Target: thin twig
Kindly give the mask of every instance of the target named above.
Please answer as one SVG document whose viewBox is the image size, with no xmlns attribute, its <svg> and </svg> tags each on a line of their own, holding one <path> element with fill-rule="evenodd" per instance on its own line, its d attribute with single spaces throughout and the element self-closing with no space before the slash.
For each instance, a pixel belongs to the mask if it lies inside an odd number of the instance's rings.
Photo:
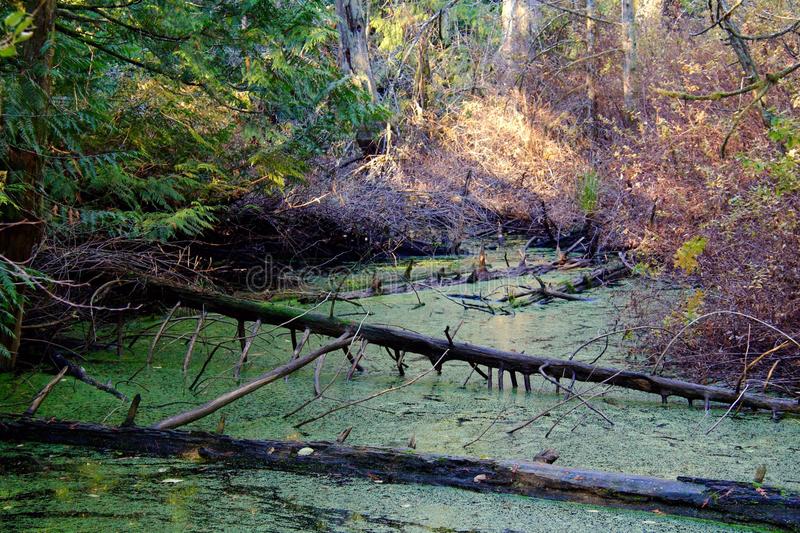
<svg viewBox="0 0 800 533">
<path fill-rule="evenodd" d="M 169 311 L 166 316 L 160 327 L 149 348 L 146 363 L 149 366 L 152 362 L 155 347 L 160 337 L 163 333 L 167 325 L 175 311 L 180 307 L 181 304 L 179 300 Z"/>
<path fill-rule="evenodd" d="M 305 420 L 295 425 L 294 428 L 299 428 L 307 424 L 318 420 L 340 410 L 365 402 L 394 391 L 404 388 L 413 384 L 435 370 L 436 366 L 445 358 L 450 349 L 447 349 L 442 355 L 432 368 L 425 371 L 414 378 L 400 385 L 392 387 L 382 390 L 360 399 L 349 402 L 335 407 L 317 416 Z"/>
<path fill-rule="evenodd" d="M 728 415 L 736 406 L 741 399 L 749 388 L 749 383 L 743 389 L 738 398 L 731 404 L 727 410 L 720 419 L 707 430 L 705 434 L 707 435 L 711 433 Z"/>
</svg>

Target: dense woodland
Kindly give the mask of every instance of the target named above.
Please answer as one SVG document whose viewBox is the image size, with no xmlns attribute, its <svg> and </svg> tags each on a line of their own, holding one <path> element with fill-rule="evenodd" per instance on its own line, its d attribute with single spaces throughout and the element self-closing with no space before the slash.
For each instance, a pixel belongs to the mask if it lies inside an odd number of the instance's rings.
<svg viewBox="0 0 800 533">
<path fill-rule="evenodd" d="M 163 430 L 188 424 L 316 360 L 315 395 L 325 354 L 345 348 L 350 365 L 346 379 L 359 370 L 368 344 L 383 348 L 402 377 L 407 350 L 430 359 L 430 369 L 396 388 L 410 386 L 446 361 L 459 361 L 492 387 L 494 376 L 530 391 L 530 375 L 575 395 L 588 412 L 598 413 L 574 388 L 576 380 L 695 400 L 722 403 L 733 416 L 744 407 L 771 411 L 774 419 L 800 409 L 800 4 L 791 0 L 247 0 L 4 0 L 0 13 L 0 364 L 12 383 L 34 371 L 61 379 L 65 372 L 129 398 L 79 366 L 93 351 L 124 351 L 123 336 L 147 317 L 163 317 L 151 346 L 133 355 L 150 366 L 159 340 L 182 303 L 199 316 L 184 339 L 183 376 L 215 312 L 236 321 L 235 382 L 226 395 L 152 425 Z M 571 354 L 498 349 L 453 343 L 461 313 L 508 313 L 554 300 L 563 307 L 623 278 L 642 284 L 632 299 L 607 315 L 609 324 Z M 407 331 L 407 323 L 355 326 L 334 316 L 375 295 L 413 294 L 420 307 L 431 290 L 453 299 L 451 326 L 436 339 Z M 262 324 L 292 329 L 291 361 L 239 387 L 251 345 Z M 590 343 L 603 354 L 611 343 L 624 345 L 625 371 L 572 359 Z M 722 512 L 797 529 L 799 500 L 778 511 L 747 513 L 721 504 Z M 529 284 L 508 282 L 501 297 L 454 297 L 452 287 L 528 276 Z M 378 261 L 405 272 L 391 283 L 373 274 L 361 286 L 340 276 Z M 414 257 L 468 257 L 464 271 L 417 273 Z M 537 275 L 579 269 L 573 281 L 546 284 Z M 552 262 L 530 264 L 529 249 L 552 248 Z M 302 356 L 310 334 L 337 340 Z M 319 316 L 276 307 L 284 300 L 318 310 Z M 335 454 L 321 463 L 383 461 L 379 456 L 354 459 Z M 48 384 L 31 407 L 31 416 L 53 386 Z M 488 251 L 500 254 L 488 266 Z M 326 288 L 313 281 L 328 276 Z"/>
</svg>

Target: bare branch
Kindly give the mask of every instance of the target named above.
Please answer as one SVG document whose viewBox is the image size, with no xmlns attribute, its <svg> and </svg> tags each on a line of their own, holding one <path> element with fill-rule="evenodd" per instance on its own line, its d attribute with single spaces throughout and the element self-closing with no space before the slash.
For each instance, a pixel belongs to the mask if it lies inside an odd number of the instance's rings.
<svg viewBox="0 0 800 533">
<path fill-rule="evenodd" d="M 324 354 L 338 349 L 349 344 L 351 340 L 351 332 L 348 330 L 331 343 L 316 350 L 302 358 L 292 360 L 287 364 L 272 370 L 262 375 L 242 386 L 226 393 L 198 407 L 163 420 L 153 425 L 153 429 L 169 429 L 181 426 L 203 418 L 240 398 L 305 366 Z"/>
</svg>

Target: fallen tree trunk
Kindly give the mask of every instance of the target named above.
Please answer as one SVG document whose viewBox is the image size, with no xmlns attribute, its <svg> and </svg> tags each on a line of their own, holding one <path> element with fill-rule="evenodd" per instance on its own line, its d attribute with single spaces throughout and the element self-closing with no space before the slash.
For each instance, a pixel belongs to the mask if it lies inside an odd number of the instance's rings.
<svg viewBox="0 0 800 533">
<path fill-rule="evenodd" d="M 482 492 L 499 492 L 633 509 L 662 512 L 734 522 L 764 523 L 788 529 L 800 529 L 800 495 L 756 484 L 688 478 L 673 480 L 557 466 L 540 462 L 479 459 L 464 457 L 418 453 L 413 450 L 344 445 L 330 442 L 292 442 L 265 440 L 241 440 L 217 434 L 128 427 L 117 428 L 77 422 L 31 420 L 11 415 L 0 415 L 0 439 L 15 442 L 26 441 L 84 446 L 165 457 L 201 458 L 228 464 L 304 473 L 328 473 L 390 482 L 417 483 L 456 487 Z"/>
<path fill-rule="evenodd" d="M 453 274 L 443 274 L 412 280 L 407 280 L 385 286 L 371 287 L 366 289 L 343 292 L 336 295 L 338 300 L 354 300 L 377 296 L 400 294 L 410 292 L 415 289 L 444 288 L 478 282 L 517 276 L 530 275 L 542 275 L 556 269 L 558 265 L 554 263 L 541 265 L 529 266 L 523 264 L 509 269 L 460 272 Z M 313 298 L 307 298 L 303 301 L 313 302 Z"/>
<path fill-rule="evenodd" d="M 337 337 L 348 331 L 353 331 L 372 344 L 428 357 L 432 364 L 439 362 L 438 366 L 448 361 L 462 361 L 475 365 L 482 365 L 508 372 L 518 372 L 526 376 L 538 373 L 541 367 L 546 366 L 548 375 L 557 376 L 572 376 L 578 381 L 612 384 L 616 386 L 660 395 L 664 400 L 672 395 L 688 399 L 731 404 L 737 400 L 743 406 L 769 410 L 775 412 L 800 412 L 800 401 L 747 393 L 740 398 L 736 391 L 644 373 L 597 366 L 582 362 L 522 354 L 430 337 L 410 331 L 335 318 L 286 306 L 239 298 L 151 281 L 150 286 L 161 291 L 160 298 L 181 302 L 241 320 L 258 320 L 281 327 L 308 328 L 314 333 Z"/>
<path fill-rule="evenodd" d="M 574 295 L 592 288 L 624 278 L 629 274 L 629 268 L 623 265 L 608 268 L 604 267 L 581 275 L 568 282 L 563 283 L 554 288 L 547 285 L 540 279 L 536 277 L 540 287 L 532 288 L 498 300 L 502 302 L 507 301 L 513 298 L 516 306 L 526 306 L 535 303 L 555 298 L 569 300 L 579 301 L 584 299 Z M 524 301 L 520 298 L 528 296 Z"/>
</svg>

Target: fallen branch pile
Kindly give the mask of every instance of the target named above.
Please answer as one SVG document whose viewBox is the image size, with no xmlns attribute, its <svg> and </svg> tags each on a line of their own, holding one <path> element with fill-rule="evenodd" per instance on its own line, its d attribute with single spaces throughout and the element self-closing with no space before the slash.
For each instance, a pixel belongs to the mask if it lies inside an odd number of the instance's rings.
<svg viewBox="0 0 800 533">
<path fill-rule="evenodd" d="M 466 457 L 418 453 L 413 450 L 344 445 L 330 442 L 291 442 L 267 440 L 242 440 L 215 434 L 131 427 L 111 427 L 77 422 L 43 421 L 11 415 L 0 415 L 0 439 L 7 441 L 76 445 L 164 457 L 200 458 L 229 464 L 294 472 L 327 473 L 391 482 L 418 483 L 457 487 L 482 492 L 500 492 L 634 509 L 663 512 L 735 522 L 764 523 L 788 529 L 800 528 L 800 494 L 755 484 L 692 478 L 666 479 L 557 466 L 541 462 L 478 459 Z"/>
<path fill-rule="evenodd" d="M 514 301 L 514 306 L 519 307 L 556 299 L 560 299 L 578 301 L 584 299 L 575 295 L 595 287 L 621 279 L 629 274 L 629 268 L 622 265 L 611 267 L 602 267 L 578 276 L 571 281 L 560 284 L 554 288 L 548 285 L 537 276 L 535 276 L 539 286 L 535 288 L 527 287 L 522 291 L 500 298 L 499 302 Z"/>
<path fill-rule="evenodd" d="M 505 269 L 489 270 L 486 265 L 483 247 L 478 257 L 478 264 L 476 268 L 470 271 L 463 271 L 447 272 L 443 269 L 430 276 L 414 279 L 411 275 L 413 262 L 409 264 L 402 281 L 385 286 L 380 279 L 374 279 L 371 287 L 364 289 L 339 293 L 335 296 L 341 300 L 353 300 L 383 295 L 399 294 L 424 289 L 444 288 L 484 281 L 522 276 L 541 276 L 556 269 L 567 270 L 588 266 L 592 263 L 586 259 L 567 260 L 565 254 L 557 260 L 549 263 L 534 265 L 528 265 L 525 258 L 524 252 L 521 252 L 522 259 L 517 266 Z M 590 287 L 604 281 L 608 273 L 613 271 L 613 275 L 607 280 L 618 279 L 627 273 L 626 269 L 615 268 L 609 269 L 601 268 L 588 274 Z M 575 283 L 580 284 L 582 278 Z"/>
</svg>

